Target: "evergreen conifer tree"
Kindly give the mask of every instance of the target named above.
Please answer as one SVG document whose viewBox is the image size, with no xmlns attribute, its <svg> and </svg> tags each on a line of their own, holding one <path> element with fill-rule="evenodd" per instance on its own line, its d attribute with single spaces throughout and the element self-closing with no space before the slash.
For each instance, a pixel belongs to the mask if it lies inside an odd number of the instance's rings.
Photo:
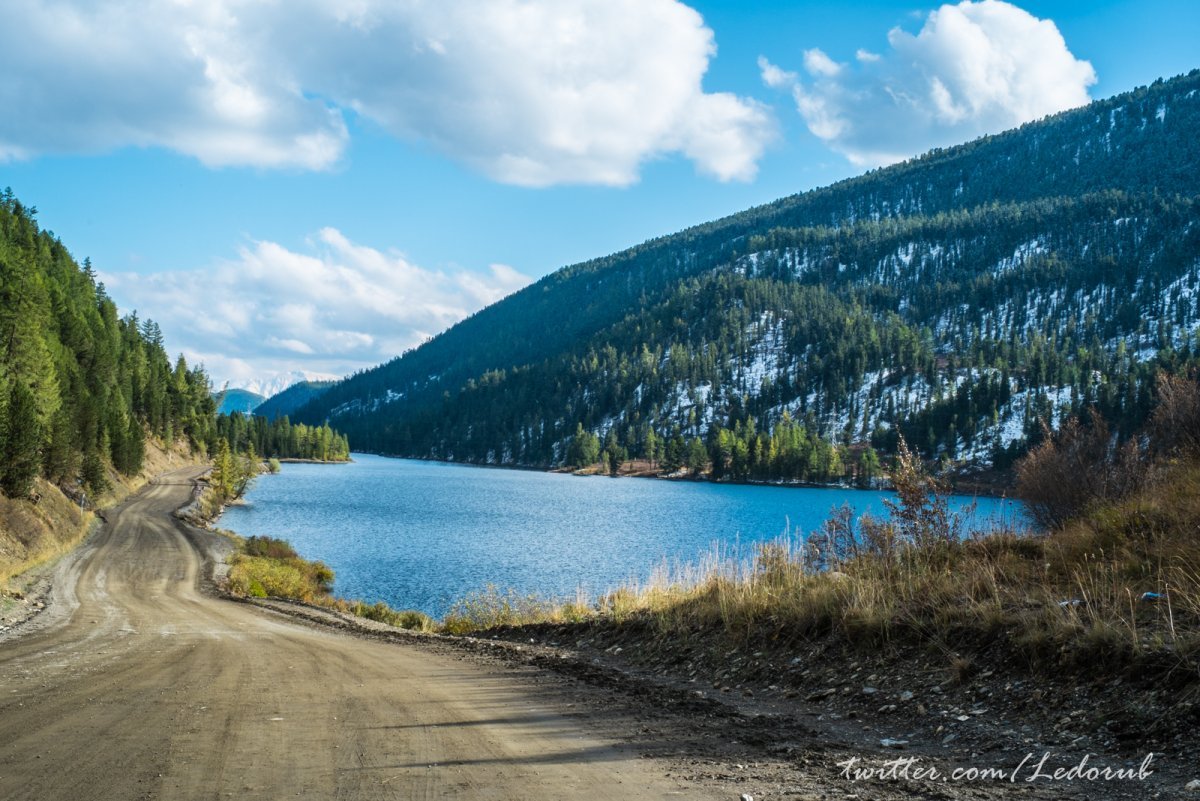
<svg viewBox="0 0 1200 801">
<path fill-rule="evenodd" d="M 0 485 L 5 495 L 15 498 L 27 497 L 31 491 L 41 465 L 41 435 L 36 398 L 23 381 L 15 379 L 12 383 L 4 426 L 3 463 L 0 467 Z"/>
<path fill-rule="evenodd" d="M 220 502 L 224 502 L 233 498 L 237 479 L 235 463 L 227 440 L 220 437 L 217 442 L 213 460 L 213 468 L 209 478 L 209 482 Z"/>
</svg>

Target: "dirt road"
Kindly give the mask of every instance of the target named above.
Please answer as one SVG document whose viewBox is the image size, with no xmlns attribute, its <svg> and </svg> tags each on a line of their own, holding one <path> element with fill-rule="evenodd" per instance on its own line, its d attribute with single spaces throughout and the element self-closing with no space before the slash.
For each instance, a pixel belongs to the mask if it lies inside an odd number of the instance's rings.
<svg viewBox="0 0 1200 801">
<path fill-rule="evenodd" d="M 207 595 L 201 589 L 204 533 L 189 532 L 169 514 L 187 499 L 189 473 L 180 471 L 175 482 L 151 486 L 110 514 L 108 526 L 60 567 L 55 602 L 33 630 L 0 644 L 0 799 L 86 800 L 268 798 L 353 799 L 644 799 L 706 796 L 694 785 L 686 788 L 666 776 L 666 765 L 645 758 L 606 735 L 602 711 L 571 707 L 569 694 L 504 667 L 493 667 L 426 648 L 367 641 L 297 623 L 263 610 Z"/>
</svg>

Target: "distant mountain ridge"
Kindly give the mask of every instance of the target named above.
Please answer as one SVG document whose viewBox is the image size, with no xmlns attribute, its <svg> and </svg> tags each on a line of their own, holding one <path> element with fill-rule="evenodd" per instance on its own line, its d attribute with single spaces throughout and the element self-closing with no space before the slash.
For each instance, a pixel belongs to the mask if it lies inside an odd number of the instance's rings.
<svg viewBox="0 0 1200 801">
<path fill-rule="evenodd" d="M 317 396 L 326 389 L 336 383 L 337 377 L 327 374 L 297 370 L 277 374 L 268 379 L 257 379 L 246 382 L 244 386 L 228 387 L 212 394 L 218 403 L 218 414 L 229 414 L 235 411 L 245 415 L 257 413 L 261 406 L 270 403 L 262 413 L 273 418 L 289 414 L 298 406 Z M 289 389 L 304 384 L 307 388 L 285 395 Z M 279 396 L 285 396 L 282 400 L 276 401 Z"/>
<path fill-rule="evenodd" d="M 276 374 L 268 378 L 256 379 L 241 383 L 237 388 L 249 391 L 269 399 L 283 392 L 296 384 L 306 382 L 337 382 L 341 376 L 311 371 L 299 370 L 293 370 Z"/>
<path fill-rule="evenodd" d="M 254 414 L 272 420 L 294 414 L 297 409 L 321 395 L 336 383 L 335 381 L 301 381 L 290 386 L 273 396 L 265 400 L 255 408 Z"/>
<path fill-rule="evenodd" d="M 298 420 L 334 420 L 357 448 L 413 456 L 538 465 L 561 463 L 578 425 L 635 453 L 664 436 L 703 437 L 717 466 L 723 429 L 744 447 L 765 447 L 756 432 L 792 418 L 830 442 L 890 449 L 901 431 L 927 455 L 980 465 L 1007 462 L 1037 430 L 1038 424 L 1092 404 L 1126 428 L 1150 406 L 1153 372 L 1190 361 L 1200 314 L 1200 234 L 1196 198 L 1200 188 L 1200 70 L 1113 98 L 703 225 L 551 274 L 396 359 L 342 381 L 298 411 Z"/>
<path fill-rule="evenodd" d="M 226 389 L 212 394 L 217 403 L 217 413 L 227 415 L 236 412 L 246 415 L 253 413 L 266 398 L 259 394 L 243 389 Z"/>
</svg>

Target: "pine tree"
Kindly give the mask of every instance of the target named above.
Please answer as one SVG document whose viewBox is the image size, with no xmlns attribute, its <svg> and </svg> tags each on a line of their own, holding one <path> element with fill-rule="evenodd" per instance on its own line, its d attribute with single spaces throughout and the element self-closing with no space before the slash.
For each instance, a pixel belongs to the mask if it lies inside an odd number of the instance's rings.
<svg viewBox="0 0 1200 801">
<path fill-rule="evenodd" d="M 233 498 L 237 480 L 237 469 L 227 440 L 220 437 L 217 441 L 209 483 L 217 497 L 219 503 L 223 503 Z"/>
<path fill-rule="evenodd" d="M 125 467 L 123 471 L 128 475 L 135 475 L 142 470 L 145 454 L 145 433 L 141 423 L 131 415 L 129 419 L 129 423 L 124 445 L 125 451 Z"/>
<path fill-rule="evenodd" d="M 661 439 L 656 434 L 651 427 L 647 432 L 644 443 L 645 455 L 652 469 L 660 458 Z"/>
<path fill-rule="evenodd" d="M 663 471 L 667 473 L 674 473 L 684 466 L 686 458 L 686 443 L 677 427 L 673 432 L 665 447 L 662 464 Z"/>
<path fill-rule="evenodd" d="M 687 462 L 687 466 L 694 477 L 699 477 L 708 465 L 708 452 L 704 445 L 703 441 L 698 438 L 693 438 L 688 447 Z"/>
<path fill-rule="evenodd" d="M 2 474 L 0 478 L 0 486 L 7 497 L 20 498 L 27 497 L 32 490 L 34 481 L 38 475 L 41 463 L 41 437 L 36 398 L 22 380 L 14 380 L 12 384 L 5 423 Z"/>
<path fill-rule="evenodd" d="M 584 429 L 582 423 L 579 423 L 567 453 L 567 464 L 578 469 L 589 466 L 596 463 L 600 457 L 600 448 L 598 438 L 590 432 Z"/>
<path fill-rule="evenodd" d="M 44 474 L 51 481 L 62 483 L 75 474 L 79 466 L 79 456 L 74 450 L 74 428 L 70 409 L 65 406 L 58 410 L 53 419 L 50 434 L 44 453 Z"/>
<path fill-rule="evenodd" d="M 248 441 L 245 454 L 240 460 L 235 459 L 236 469 L 236 476 L 233 483 L 233 498 L 239 498 L 243 496 L 253 481 L 257 477 L 260 461 L 252 441 Z"/>
<path fill-rule="evenodd" d="M 859 458 L 858 471 L 858 482 L 860 486 L 865 487 L 870 486 L 872 481 L 878 476 L 881 471 L 881 464 L 877 453 L 872 447 L 867 446 L 862 452 Z"/>
<path fill-rule="evenodd" d="M 102 494 L 108 490 L 110 486 L 98 448 L 92 447 L 85 451 L 82 459 L 81 470 L 81 479 L 84 485 L 94 497 Z"/>
</svg>

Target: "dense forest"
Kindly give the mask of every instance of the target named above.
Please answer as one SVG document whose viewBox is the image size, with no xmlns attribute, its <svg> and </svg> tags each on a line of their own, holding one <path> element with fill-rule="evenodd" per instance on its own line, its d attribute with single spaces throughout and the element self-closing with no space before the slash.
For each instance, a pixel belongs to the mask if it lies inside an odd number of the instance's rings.
<svg viewBox="0 0 1200 801">
<path fill-rule="evenodd" d="M 108 487 L 107 464 L 129 476 L 141 470 L 148 435 L 169 443 L 184 439 L 194 451 L 204 449 L 215 433 L 215 415 L 206 374 L 180 357 L 171 363 L 158 325 L 132 314 L 122 318 L 87 263 L 77 264 L 59 239 L 36 224 L 36 210 L 25 206 L 7 190 L 0 194 L 0 454 L 0 486 L 9 497 L 27 496 L 39 475 L 70 489 L 79 481 L 95 495 Z"/>
<path fill-rule="evenodd" d="M 5 190 L 0 195 L 0 490 L 9 497 L 29 497 L 37 477 L 44 477 L 74 496 L 80 486 L 94 497 L 109 488 L 109 468 L 130 476 L 141 471 L 149 437 L 170 446 L 180 441 L 199 456 L 214 453 L 220 440 L 244 452 L 249 430 L 258 453 L 267 456 L 343 459 L 348 452 L 346 438 L 325 426 L 292 425 L 285 420 L 247 426 L 241 415 L 217 416 L 209 379 L 202 366 L 190 366 L 182 356 L 169 359 L 159 326 L 132 313 L 122 317 L 86 260 L 80 266 L 55 235 L 38 227 L 36 213 Z"/>
<path fill-rule="evenodd" d="M 1200 320 L 1200 139 L 1200 71 L 1123 95 L 697 227 L 552 274 L 389 363 L 341 381 L 292 416 L 313 424 L 329 419 L 362 449 L 394 454 L 485 462 L 549 465 L 643 457 L 669 471 L 704 469 L 719 477 L 870 481 L 881 453 L 893 453 L 901 434 L 926 456 L 964 467 L 1006 466 L 1040 438 L 1042 427 L 1094 405 L 1117 431 L 1132 433 L 1153 406 L 1155 373 L 1177 371 L 1195 361 Z"/>
</svg>

